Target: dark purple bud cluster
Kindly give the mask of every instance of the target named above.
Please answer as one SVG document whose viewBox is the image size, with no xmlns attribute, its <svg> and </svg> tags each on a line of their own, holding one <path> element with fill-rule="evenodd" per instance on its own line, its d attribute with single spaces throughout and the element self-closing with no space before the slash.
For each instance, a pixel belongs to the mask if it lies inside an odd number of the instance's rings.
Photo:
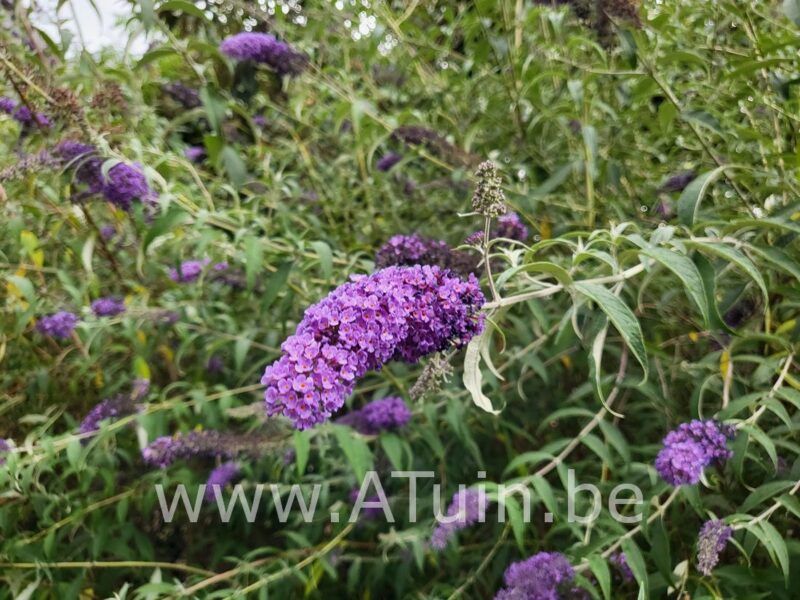
<svg viewBox="0 0 800 600">
<path fill-rule="evenodd" d="M 405 402 L 400 397 L 389 397 L 373 401 L 367 404 L 360 409 L 353 411 L 338 419 L 338 423 L 351 426 L 361 433 L 368 435 L 376 435 L 382 431 L 398 429 L 404 426 L 410 421 L 412 414 Z"/>
</svg>

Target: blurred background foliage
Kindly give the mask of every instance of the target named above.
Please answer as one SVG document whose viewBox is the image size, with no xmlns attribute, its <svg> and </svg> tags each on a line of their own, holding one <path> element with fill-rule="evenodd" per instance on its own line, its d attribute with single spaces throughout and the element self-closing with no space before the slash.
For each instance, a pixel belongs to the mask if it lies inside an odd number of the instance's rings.
<svg viewBox="0 0 800 600">
<path fill-rule="evenodd" d="M 40 31 L 28 3 L 1 2 L 3 92 L 52 116 L 53 128 L 24 130 L 12 118 L 0 118 L 0 271 L 4 277 L 0 367 L 0 433 L 17 445 L 0 470 L 0 597 L 170 597 L 188 589 L 191 597 L 226 597 L 250 585 L 265 597 L 491 597 L 508 563 L 541 550 L 559 550 L 584 567 L 582 583 L 592 598 L 796 598 L 800 593 L 799 502 L 784 493 L 800 478 L 800 382 L 792 361 L 798 340 L 799 33 L 800 5 L 795 1 L 533 2 L 529 0 L 248 2 L 236 0 L 143 0 L 131 3 L 124 31 L 148 40 L 144 54 L 126 52 L 126 42 L 93 55 Z M 407 399 L 423 366 L 392 364 L 359 382 L 351 406 L 394 393 L 408 400 L 415 417 L 403 432 L 366 436 L 329 424 L 301 434 L 263 417 L 259 379 L 307 308 L 354 273 L 372 272 L 375 252 L 391 235 L 418 233 L 456 245 L 484 224 L 469 213 L 476 165 L 488 157 L 500 165 L 508 202 L 531 230 L 527 246 L 497 251 L 503 297 L 543 287 L 542 271 L 576 281 L 618 274 L 645 261 L 646 271 L 611 287 L 640 322 L 643 360 L 604 303 L 577 289 L 512 305 L 492 317 L 503 334 L 485 335 L 483 390 L 500 414 L 494 417 L 473 404 L 461 381 L 463 355 L 453 358 L 456 373 L 441 391 L 417 403 Z M 140 448 L 155 437 L 198 428 L 267 433 L 271 444 L 245 467 L 244 482 L 322 483 L 325 518 L 279 524 L 273 512 L 251 525 L 239 513 L 226 525 L 206 508 L 199 527 L 182 518 L 162 523 L 153 485 L 203 484 L 212 464 L 197 459 L 155 472 L 142 465 Z M 510 525 L 490 522 L 466 531 L 442 554 L 429 551 L 431 484 L 422 485 L 421 522 L 362 522 L 350 529 L 328 522 L 327 509 L 346 508 L 358 475 L 373 465 L 383 474 L 393 469 L 434 469 L 447 497 L 461 483 L 522 481 L 536 492 L 533 523 L 523 526 L 513 505 Z M 126 213 L 99 201 L 74 205 L 70 171 L 35 164 L 30 158 L 65 138 L 94 143 L 111 157 L 139 162 L 159 199 L 158 210 Z M 671 506 L 651 464 L 664 434 L 682 420 L 714 416 L 752 420 L 737 436 L 732 467 L 708 473 L 704 485 L 681 489 Z M 623 546 L 636 578 L 627 583 L 603 570 L 604 557 L 627 529 L 604 514 L 590 527 L 566 522 L 566 467 L 607 494 L 622 481 L 642 486 L 649 520 Z M 295 79 L 229 60 L 217 50 L 223 37 L 244 30 L 272 32 L 309 56 L 306 70 Z M 777 502 L 770 528 L 745 530 L 712 577 L 701 577 L 692 566 L 696 531 L 708 516 L 758 515 Z M 144 413 L 105 426 L 86 444 L 75 435 L 81 418 L 101 399 L 129 390 L 135 377 L 152 382 Z M 205 279 L 179 286 L 166 273 L 184 259 L 226 260 L 241 280 L 236 287 Z M 63 307 L 85 316 L 71 340 L 55 341 L 33 333 L 35 319 Z M 87 307 L 94 298 L 124 295 L 129 310 L 111 319 L 92 318 Z M 689 285 L 675 264 L 687 256 L 703 278 L 700 289 Z M 385 486 L 394 506 L 406 506 L 408 486 L 396 479 Z M 398 127 L 424 127 L 423 144 L 406 143 Z M 188 146 L 202 146 L 207 157 L 194 163 L 183 156 Z M 387 172 L 376 163 L 391 151 L 403 158 Z M 608 329 L 603 352 L 592 354 L 598 335 Z M 601 404 L 613 394 L 615 417 Z"/>
</svg>

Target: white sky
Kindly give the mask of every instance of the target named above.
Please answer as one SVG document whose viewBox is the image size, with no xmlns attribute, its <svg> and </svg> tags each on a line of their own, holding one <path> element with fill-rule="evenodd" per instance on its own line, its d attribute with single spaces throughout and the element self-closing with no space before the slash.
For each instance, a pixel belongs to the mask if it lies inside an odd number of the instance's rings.
<svg viewBox="0 0 800 600">
<path fill-rule="evenodd" d="M 129 39 L 129 33 L 122 25 L 117 25 L 121 17 L 128 17 L 131 13 L 131 5 L 124 0 L 94 0 L 99 16 L 88 0 L 71 0 L 75 15 L 70 8 L 70 3 L 66 2 L 56 16 L 55 11 L 57 0 L 37 0 L 36 4 L 40 9 L 40 14 L 34 17 L 37 26 L 56 39 L 59 37 L 58 28 L 55 23 L 56 19 L 60 20 L 63 28 L 71 31 L 75 36 L 72 42 L 76 48 L 80 44 L 75 23 L 79 23 L 86 45 L 86 49 L 93 53 L 105 47 L 111 47 L 123 52 Z M 139 35 L 131 45 L 130 52 L 135 55 L 139 55 L 146 51 L 147 43 L 143 36 Z"/>
</svg>

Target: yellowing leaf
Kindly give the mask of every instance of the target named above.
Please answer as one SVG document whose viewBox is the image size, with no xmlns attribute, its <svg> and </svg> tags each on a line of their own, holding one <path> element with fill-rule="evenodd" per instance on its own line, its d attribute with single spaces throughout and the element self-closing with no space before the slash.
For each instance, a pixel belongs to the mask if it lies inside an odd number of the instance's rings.
<svg viewBox="0 0 800 600">
<path fill-rule="evenodd" d="M 688 335 L 689 339 L 693 342 L 698 342 L 700 338 L 698 332 L 690 332 Z"/>
<path fill-rule="evenodd" d="M 720 358 L 720 372 L 723 379 L 727 378 L 730 367 L 730 354 L 728 350 L 726 350 L 721 353 Z"/>
</svg>

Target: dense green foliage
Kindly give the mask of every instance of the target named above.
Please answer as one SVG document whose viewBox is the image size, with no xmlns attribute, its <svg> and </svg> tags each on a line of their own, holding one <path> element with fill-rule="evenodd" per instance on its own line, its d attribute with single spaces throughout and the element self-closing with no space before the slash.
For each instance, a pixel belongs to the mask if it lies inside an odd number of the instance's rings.
<svg viewBox="0 0 800 600">
<path fill-rule="evenodd" d="M 581 20 L 571 7 L 519 0 L 392 2 L 291 2 L 263 12 L 255 2 L 133 1 L 127 31 L 153 41 L 146 54 L 72 52 L 34 30 L 28 9 L 18 6 L 0 36 L 1 93 L 49 115 L 52 128 L 27 128 L 0 114 L 0 294 L 0 438 L 14 440 L 0 468 L 0 598 L 127 598 L 251 596 L 255 597 L 490 598 L 501 587 L 504 568 L 541 550 L 564 552 L 579 573 L 576 581 L 594 598 L 800 598 L 800 437 L 800 381 L 795 354 L 800 340 L 800 136 L 800 4 L 796 1 L 644 1 L 638 24 L 611 9 L 631 2 L 598 2 L 598 13 Z M 500 165 L 507 202 L 531 230 L 524 244 L 494 244 L 491 265 L 498 299 L 481 273 L 491 323 L 466 351 L 447 352 L 454 372 L 442 388 L 417 401 L 408 395 L 430 358 L 415 366 L 394 362 L 360 380 L 348 407 L 391 395 L 404 397 L 414 414 L 407 428 L 373 437 L 331 422 L 303 432 L 264 414 L 261 375 L 309 307 L 354 274 L 373 272 L 375 252 L 393 235 L 418 233 L 456 246 L 486 223 L 470 212 L 477 165 L 487 158 Z M 255 524 L 236 511 L 228 524 L 206 505 L 197 524 L 182 514 L 163 522 L 154 485 L 203 484 L 214 462 L 202 459 L 181 460 L 163 471 L 146 466 L 140 450 L 159 436 L 195 430 L 220 430 L 255 439 L 242 469 L 244 489 L 263 483 L 321 485 L 318 518 L 278 523 L 269 493 Z M 466 529 L 441 553 L 430 549 L 432 478 L 421 483 L 418 522 L 408 522 L 408 480 L 383 479 L 397 521 L 330 522 L 330 511 L 348 512 L 352 488 L 371 470 L 433 470 L 447 500 L 459 485 L 525 483 L 535 494 L 531 523 L 523 523 L 519 505 L 510 501 L 508 524 L 492 518 Z M 76 203 L 75 168 L 35 158 L 67 138 L 100 147 L 107 173 L 120 159 L 140 163 L 159 204 L 125 212 L 98 198 Z M 707 469 L 701 483 L 672 489 L 652 466 L 665 434 L 689 419 L 714 417 L 739 426 L 728 464 Z M 247 28 L 272 32 L 309 56 L 304 73 L 290 78 L 229 59 L 217 49 L 222 38 Z M 591 525 L 567 521 L 567 471 L 600 488 L 604 501 L 619 483 L 637 484 L 644 494 L 641 524 L 618 523 L 605 508 Z M 95 436 L 78 435 L 80 421 L 99 401 L 130 390 L 137 377 L 151 381 L 142 411 L 105 424 Z M 724 519 L 737 530 L 711 576 L 695 568 L 698 530 L 710 518 Z M 167 276 L 182 260 L 227 261 L 239 285 L 224 285 L 208 276 L 180 285 Z M 83 319 L 68 339 L 47 338 L 35 330 L 37 319 L 65 308 Z M 98 296 L 125 296 L 127 312 L 111 318 L 94 318 L 88 307 Z M 406 144 L 391 132 L 401 126 L 423 126 L 439 135 L 423 145 Z M 188 108 L 163 90 L 176 81 L 199 91 L 199 102 Z M 621 544 L 635 577 L 627 582 L 606 562 Z M 380 171 L 375 163 L 392 150 L 404 158 L 390 171 Z M 183 157 L 186 146 L 203 146 L 208 156 L 197 163 Z M 682 192 L 664 183 L 690 170 Z M 589 495 L 580 494 L 576 512 L 587 513 Z"/>
</svg>

